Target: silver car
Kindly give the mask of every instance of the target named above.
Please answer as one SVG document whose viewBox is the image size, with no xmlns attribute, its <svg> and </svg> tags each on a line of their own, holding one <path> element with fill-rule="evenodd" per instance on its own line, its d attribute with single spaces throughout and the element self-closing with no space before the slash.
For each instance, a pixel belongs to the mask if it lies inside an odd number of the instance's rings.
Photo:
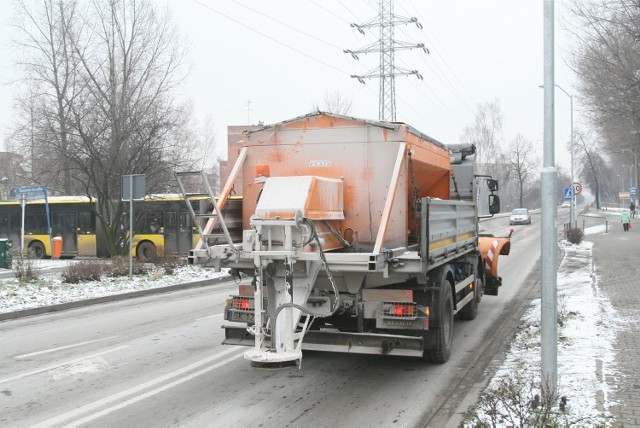
<svg viewBox="0 0 640 428">
<path fill-rule="evenodd" d="M 526 208 L 517 208 L 512 211 L 510 218 L 510 225 L 521 224 L 531 224 L 531 216 Z"/>
</svg>

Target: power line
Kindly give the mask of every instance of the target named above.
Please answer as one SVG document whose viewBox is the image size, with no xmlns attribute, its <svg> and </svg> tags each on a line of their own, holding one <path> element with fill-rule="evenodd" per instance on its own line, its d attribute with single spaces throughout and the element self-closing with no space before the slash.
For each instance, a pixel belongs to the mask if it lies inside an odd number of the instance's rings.
<svg viewBox="0 0 640 428">
<path fill-rule="evenodd" d="M 476 97 L 472 94 L 470 92 L 465 84 L 461 80 L 458 75 L 450 65 L 445 56 L 446 52 L 444 49 L 434 49 L 435 55 L 440 57 L 442 61 L 451 74 L 457 81 L 475 105 L 479 104 Z M 421 31 L 425 32 L 429 32 L 430 36 L 427 38 L 433 42 L 434 48 L 437 46 L 442 46 L 442 44 L 435 34 L 430 30 L 432 29 L 428 26 Z M 414 5 L 410 3 L 407 3 L 412 7 L 414 11 L 416 16 L 420 15 Z M 451 59 L 454 65 L 459 69 L 454 59 Z M 400 6 L 405 12 L 409 13 L 401 4 Z"/>
<path fill-rule="evenodd" d="M 199 0 L 192 0 L 197 4 L 243 27 L 268 39 L 278 44 L 330 68 L 346 75 L 350 75 L 342 70 L 287 44 L 228 15 L 206 4 Z M 238 1 L 232 0 L 236 4 L 279 24 L 315 40 L 323 42 L 324 44 L 333 48 L 340 49 L 338 46 L 332 44 L 270 16 L 262 12 L 245 5 Z M 413 83 L 420 93 L 427 99 L 435 99 L 439 101 L 445 111 L 446 111 L 455 119 L 455 117 L 438 96 L 434 93 L 432 97 L 427 96 L 422 89 Z M 344 22 L 349 22 L 341 16 L 334 13 L 328 9 L 314 1 L 310 0 L 312 4 Z M 429 123 L 432 123 L 429 119 L 417 110 L 410 104 L 399 98 L 402 103 L 415 112 Z M 343 2 L 339 0 L 340 3 L 347 12 L 355 17 L 356 16 Z M 368 91 L 375 95 L 375 93 L 369 86 L 365 86 Z M 364 37 L 369 38 L 369 34 L 367 32 Z M 249 102 L 247 102 L 247 111 L 249 108 Z"/>
<path fill-rule="evenodd" d="M 438 63 L 438 61 L 434 61 L 430 62 L 423 58 L 426 66 L 433 71 L 439 77 L 441 81 L 451 89 L 456 97 L 467 107 L 472 114 L 476 113 L 473 107 L 468 103 L 466 98 L 456 87 L 453 82 L 449 79 L 448 75 L 453 76 L 457 81 L 459 85 L 469 96 L 474 104 L 477 104 L 474 99 L 465 86 L 460 80 L 455 72 L 449 65 L 444 57 L 440 53 L 438 46 L 434 45 L 433 53 L 434 53 L 436 57 L 440 58 L 444 64 L 448 69 L 450 73 L 444 72 Z M 426 35 L 424 27 L 419 29 L 419 30 Z M 400 6 L 406 13 L 410 13 L 404 8 L 401 3 Z M 406 35 L 406 33 L 401 29 L 400 31 Z"/>
<path fill-rule="evenodd" d="M 328 46 L 341 50 L 342 49 L 338 46 L 330 43 L 325 40 L 318 37 L 312 35 L 304 31 L 299 29 L 279 20 L 268 15 L 262 12 L 243 4 L 236 0 L 230 0 L 234 3 L 264 17 L 284 26 L 306 36 L 322 43 Z"/>
<path fill-rule="evenodd" d="M 349 73 L 323 61 L 302 51 L 276 39 L 246 24 L 215 9 L 199 0 L 191 0 L 195 3 L 210 11 L 215 13 L 235 23 L 272 41 L 284 47 L 308 58 L 327 67 L 346 75 L 349 75 Z"/>
<path fill-rule="evenodd" d="M 344 52 L 350 54 L 354 59 L 359 59 L 358 54 L 378 52 L 380 60 L 378 69 L 362 75 L 350 75 L 362 83 L 367 79 L 379 78 L 379 120 L 396 121 L 395 77 L 402 75 L 414 75 L 422 80 L 422 76 L 415 70 L 402 69 L 395 66 L 395 50 L 420 48 L 429 53 L 423 43 L 413 44 L 397 41 L 394 35 L 395 25 L 413 23 L 420 27 L 421 25 L 416 18 L 404 18 L 396 16 L 393 10 L 394 0 L 379 0 L 379 13 L 378 17 L 361 24 L 351 23 L 351 27 L 356 28 L 361 34 L 365 34 L 365 29 L 374 28 L 379 28 L 380 38 L 378 42 L 360 49 L 354 50 L 345 49 Z"/>
</svg>

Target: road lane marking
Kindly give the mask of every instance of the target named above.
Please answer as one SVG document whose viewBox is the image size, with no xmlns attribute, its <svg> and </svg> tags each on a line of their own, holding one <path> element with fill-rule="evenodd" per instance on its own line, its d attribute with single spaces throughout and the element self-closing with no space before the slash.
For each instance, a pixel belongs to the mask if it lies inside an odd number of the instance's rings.
<svg viewBox="0 0 640 428">
<path fill-rule="evenodd" d="M 120 350 L 128 347 L 128 345 L 125 345 L 98 353 L 93 354 L 61 363 L 49 366 L 18 375 L 3 379 L 0 379 L 0 384 L 27 377 L 32 375 L 37 374 L 44 372 L 70 364 L 74 364 L 83 360 L 94 358 L 102 355 Z"/>
<path fill-rule="evenodd" d="M 233 356 L 211 366 L 202 369 L 187 376 L 178 379 L 170 383 L 152 390 L 123 402 L 92 414 L 84 418 L 74 421 L 66 426 L 73 427 L 81 426 L 115 411 L 148 398 L 169 389 L 186 382 L 233 361 L 243 356 L 244 353 Z"/>
<path fill-rule="evenodd" d="M 58 380 L 65 379 L 71 377 L 76 377 L 80 375 L 96 373 L 111 368 L 111 367 L 105 359 L 101 357 L 96 357 L 90 359 L 84 360 L 77 363 L 61 367 L 50 371 L 52 378 L 57 381 Z"/>
<path fill-rule="evenodd" d="M 111 336 L 106 338 L 87 341 L 55 348 L 45 350 L 17 356 L 13 357 L 16 359 L 20 359 L 43 354 L 48 353 L 80 346 L 93 343 L 109 340 L 119 336 Z"/>
<path fill-rule="evenodd" d="M 134 397 L 124 402 L 103 410 L 99 413 L 95 413 L 96 409 L 141 392 L 146 389 L 150 388 L 193 370 L 229 354 L 237 351 L 242 347 L 236 346 L 232 346 L 231 348 L 208 357 L 134 387 L 77 408 L 37 424 L 33 427 L 43 428 L 61 424 L 65 421 L 79 417 L 91 411 L 91 415 L 84 418 L 89 418 L 100 417 L 95 415 L 101 414 L 108 410 L 106 414 L 118 408 L 140 400 L 146 397 L 147 393 L 153 395 L 166 389 L 200 375 L 230 362 L 243 356 L 244 352 L 239 353 L 236 355 L 185 377 L 136 397 Z M 79 425 L 79 421 L 74 421 L 71 426 Z"/>
<path fill-rule="evenodd" d="M 219 317 L 223 316 L 223 313 L 219 313 L 221 314 L 217 314 L 205 316 L 193 319 L 195 320 L 193 321 L 197 321 L 212 318 Z"/>
</svg>

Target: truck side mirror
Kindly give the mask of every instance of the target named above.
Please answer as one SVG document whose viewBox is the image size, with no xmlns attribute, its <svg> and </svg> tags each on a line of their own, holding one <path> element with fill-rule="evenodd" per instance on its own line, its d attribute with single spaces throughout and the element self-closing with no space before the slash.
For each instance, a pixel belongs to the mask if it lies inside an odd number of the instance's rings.
<svg viewBox="0 0 640 428">
<path fill-rule="evenodd" d="M 500 200 L 498 195 L 491 194 L 490 196 L 489 194 L 489 211 L 491 215 L 496 214 L 500 212 Z"/>
<path fill-rule="evenodd" d="M 493 192 L 498 191 L 498 180 L 489 178 L 488 180 L 487 178 L 487 185 L 490 191 Z"/>
</svg>

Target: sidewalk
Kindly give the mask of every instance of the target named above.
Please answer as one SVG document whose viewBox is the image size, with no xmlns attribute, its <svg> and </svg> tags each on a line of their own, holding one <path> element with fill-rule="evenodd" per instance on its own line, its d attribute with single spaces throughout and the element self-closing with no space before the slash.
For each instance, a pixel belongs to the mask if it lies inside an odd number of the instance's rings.
<svg viewBox="0 0 640 428">
<path fill-rule="evenodd" d="M 584 238 L 594 243 L 593 254 L 598 280 L 598 287 L 610 301 L 623 322 L 614 344 L 617 374 L 607 376 L 606 382 L 610 388 L 608 401 L 615 403 L 610 410 L 616 421 L 616 427 L 640 427 L 640 218 L 632 219 L 632 230 L 624 232 L 618 216 L 606 216 L 610 222 L 608 234 L 590 235 Z"/>
</svg>

